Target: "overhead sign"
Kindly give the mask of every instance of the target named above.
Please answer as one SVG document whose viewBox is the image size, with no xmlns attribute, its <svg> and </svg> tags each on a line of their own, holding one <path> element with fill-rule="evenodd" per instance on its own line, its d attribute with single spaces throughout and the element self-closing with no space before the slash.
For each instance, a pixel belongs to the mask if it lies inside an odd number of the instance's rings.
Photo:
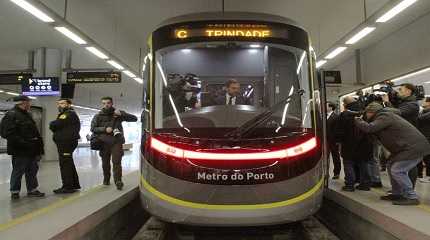
<svg viewBox="0 0 430 240">
<path fill-rule="evenodd" d="M 32 77 L 32 74 L 30 73 L 14 73 L 12 74 L 0 74 L 0 85 L 21 85 L 22 80 L 26 80 Z"/>
<path fill-rule="evenodd" d="M 22 94 L 28 96 L 58 96 L 60 95 L 59 86 L 59 78 L 57 77 L 42 77 L 38 78 L 30 78 L 22 82 L 21 87 L 22 85 Z"/>
<path fill-rule="evenodd" d="M 236 24 L 232 23 L 230 24 L 208 24 L 204 27 L 192 28 L 179 28 L 174 30 L 174 34 L 175 38 L 183 39 L 187 38 L 198 37 L 212 37 L 216 38 L 225 37 L 233 37 L 256 38 L 269 38 L 267 37 L 286 38 L 287 36 L 287 31 L 279 28 L 277 28 L 263 24 Z"/>
<path fill-rule="evenodd" d="M 341 78 L 341 72 L 339 71 L 324 71 L 324 75 L 325 83 L 328 84 L 340 84 L 342 83 Z"/>
<path fill-rule="evenodd" d="M 113 72 L 71 72 L 67 73 L 67 83 L 120 83 L 121 81 L 121 72 L 115 71 Z"/>
</svg>

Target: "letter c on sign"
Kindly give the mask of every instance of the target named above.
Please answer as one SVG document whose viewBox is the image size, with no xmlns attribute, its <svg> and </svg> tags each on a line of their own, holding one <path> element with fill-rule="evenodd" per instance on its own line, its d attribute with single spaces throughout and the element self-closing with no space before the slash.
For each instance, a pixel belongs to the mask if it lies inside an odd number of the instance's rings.
<svg viewBox="0 0 430 240">
<path fill-rule="evenodd" d="M 187 38 L 187 31 L 185 30 L 180 30 L 176 32 L 176 36 L 179 38 Z"/>
</svg>

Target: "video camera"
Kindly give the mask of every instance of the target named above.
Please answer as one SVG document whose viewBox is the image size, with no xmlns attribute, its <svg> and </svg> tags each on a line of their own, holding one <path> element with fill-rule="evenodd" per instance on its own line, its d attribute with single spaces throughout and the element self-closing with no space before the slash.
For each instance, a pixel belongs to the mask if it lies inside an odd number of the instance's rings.
<svg viewBox="0 0 430 240">
<path fill-rule="evenodd" d="M 198 80 L 199 78 L 194 74 L 188 73 L 184 75 L 178 74 L 174 73 L 176 74 L 170 74 L 168 75 L 169 85 L 167 86 L 167 90 L 173 95 L 178 95 L 188 93 L 186 92 L 198 93 L 202 90 L 201 89 L 198 85 Z"/>
<path fill-rule="evenodd" d="M 370 93 L 366 93 L 364 96 L 362 91 L 360 90 L 356 93 L 359 97 L 359 101 L 361 101 L 362 102 L 364 106 L 366 106 L 372 102 L 378 102 L 382 103 L 383 101 L 382 96 L 384 95 L 388 95 L 389 101 L 395 106 L 401 103 L 401 99 L 398 94 L 398 93 L 394 88 L 401 85 L 394 85 L 394 83 L 390 81 L 386 81 L 383 83 L 379 85 L 383 85 L 376 89 L 372 89 L 374 90 Z M 424 87 L 420 85 L 416 85 L 418 86 L 415 86 L 415 91 L 411 94 L 415 95 L 417 100 L 420 100 L 425 98 Z"/>
</svg>

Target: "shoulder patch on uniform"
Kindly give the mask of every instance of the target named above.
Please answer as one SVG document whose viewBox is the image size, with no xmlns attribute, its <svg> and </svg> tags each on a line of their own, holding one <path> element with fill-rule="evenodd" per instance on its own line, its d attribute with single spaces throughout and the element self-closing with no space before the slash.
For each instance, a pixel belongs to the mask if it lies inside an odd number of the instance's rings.
<svg viewBox="0 0 430 240">
<path fill-rule="evenodd" d="M 66 114 L 62 114 L 59 116 L 60 117 L 58 118 L 63 120 L 67 118 L 67 115 Z"/>
</svg>

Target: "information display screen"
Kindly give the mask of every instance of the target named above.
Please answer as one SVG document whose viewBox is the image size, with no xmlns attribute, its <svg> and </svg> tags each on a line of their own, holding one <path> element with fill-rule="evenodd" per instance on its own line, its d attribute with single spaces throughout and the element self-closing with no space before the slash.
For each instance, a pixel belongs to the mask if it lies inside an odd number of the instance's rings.
<svg viewBox="0 0 430 240">
<path fill-rule="evenodd" d="M 120 83 L 121 81 L 121 72 L 115 71 L 113 72 L 71 72 L 67 73 L 67 83 Z"/>
<path fill-rule="evenodd" d="M 39 78 L 30 78 L 26 80 L 21 82 L 22 84 L 22 94 L 28 96 L 60 96 L 59 83 L 59 78 L 57 77 L 41 77 Z"/>
<path fill-rule="evenodd" d="M 232 23 L 220 23 L 216 24 L 207 24 L 203 26 L 197 26 L 189 27 L 185 26 L 174 29 L 174 38 L 183 39 L 197 37 L 219 38 L 228 37 L 258 38 L 288 38 L 288 31 L 284 29 L 278 27 L 261 24 L 254 24 Z"/>
</svg>

